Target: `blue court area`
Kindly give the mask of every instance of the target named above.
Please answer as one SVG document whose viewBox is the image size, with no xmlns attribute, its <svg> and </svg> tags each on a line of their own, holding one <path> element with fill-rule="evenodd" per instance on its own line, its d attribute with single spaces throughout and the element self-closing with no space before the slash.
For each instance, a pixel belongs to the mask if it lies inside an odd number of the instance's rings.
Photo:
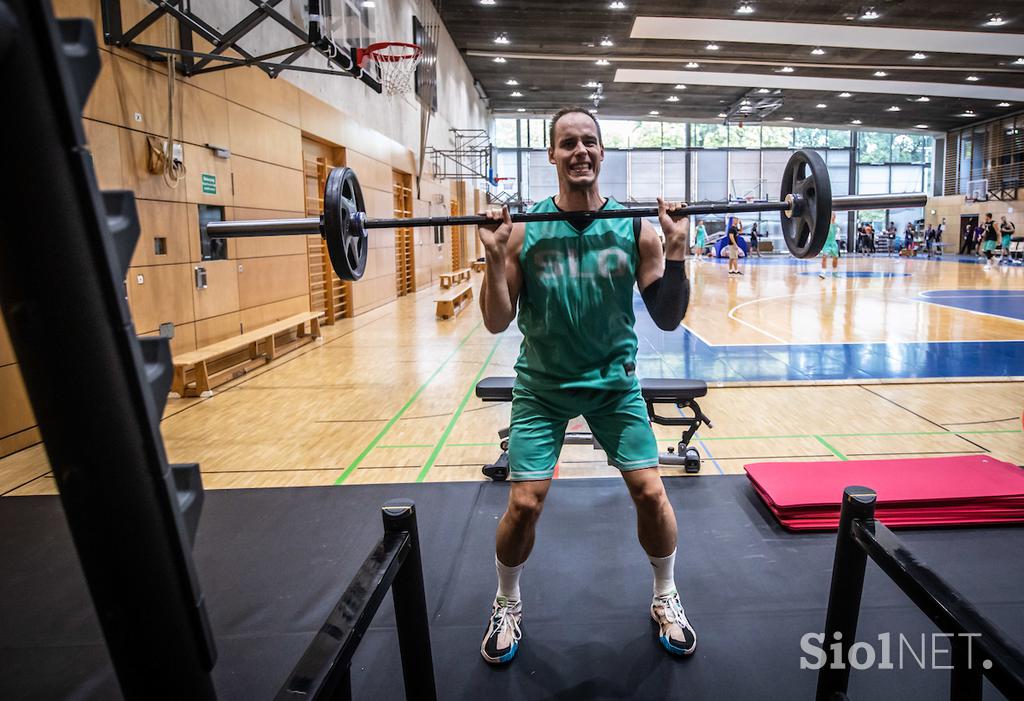
<svg viewBox="0 0 1024 701">
<path fill-rule="evenodd" d="M 813 344 L 780 344 L 723 346 L 710 346 L 684 327 L 670 333 L 662 331 L 653 324 L 638 294 L 634 303 L 637 319 L 636 328 L 639 340 L 637 373 L 642 377 L 671 377 L 699 379 L 709 382 L 740 382 L 858 380 L 1024 376 L 1024 341 Z"/>
<path fill-rule="evenodd" d="M 830 277 L 839 278 L 885 278 L 910 277 L 910 273 L 881 272 L 869 271 L 827 271 Z M 802 272 L 797 274 L 803 276 L 815 276 L 819 274 L 817 270 L 813 272 Z"/>
<path fill-rule="evenodd" d="M 1020 320 L 1024 320 L 1024 290 L 981 290 L 962 289 L 958 290 L 934 290 L 922 292 L 917 299 L 933 304 Z"/>
</svg>

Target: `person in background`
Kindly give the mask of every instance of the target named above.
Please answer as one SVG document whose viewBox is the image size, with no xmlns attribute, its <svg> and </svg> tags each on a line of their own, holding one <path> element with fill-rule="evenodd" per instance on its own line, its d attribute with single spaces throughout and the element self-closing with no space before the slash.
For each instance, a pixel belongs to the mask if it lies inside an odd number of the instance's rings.
<svg viewBox="0 0 1024 701">
<path fill-rule="evenodd" d="M 986 261 L 984 268 L 986 270 L 990 270 L 994 250 L 997 246 L 998 236 L 997 228 L 994 221 L 992 213 L 986 213 L 982 229 L 983 233 L 982 235 L 983 239 L 982 248 Z"/>
<path fill-rule="evenodd" d="M 696 255 L 699 261 L 703 261 L 703 256 L 706 243 L 707 232 L 702 219 L 697 222 L 695 243 Z"/>
<path fill-rule="evenodd" d="M 925 230 L 924 235 L 924 240 L 927 258 L 931 258 L 935 242 L 935 238 L 937 234 L 935 227 L 928 225 Z"/>
<path fill-rule="evenodd" d="M 759 249 L 759 241 L 758 222 L 753 222 L 750 233 L 750 249 L 751 255 L 756 255 L 759 259 L 761 256 Z"/>
<path fill-rule="evenodd" d="M 1013 223 L 1009 221 L 1005 215 L 1002 215 L 999 227 L 999 232 L 1001 236 L 1001 250 L 1000 265 L 1004 262 L 1010 262 L 1010 248 L 1013 234 L 1015 231 L 1015 227 Z"/>
<path fill-rule="evenodd" d="M 964 228 L 962 241 L 959 249 L 958 254 L 963 255 L 970 255 L 973 246 L 974 236 L 974 228 L 969 222 Z"/>
<path fill-rule="evenodd" d="M 738 262 L 740 250 L 739 243 L 742 231 L 742 221 L 738 218 L 734 218 L 732 224 L 729 228 L 727 233 L 728 239 L 727 251 L 728 257 L 728 274 L 742 275 Z"/>
<path fill-rule="evenodd" d="M 825 279 L 826 264 L 827 258 L 831 256 L 832 260 L 832 271 L 833 277 L 835 276 L 838 262 L 839 254 L 837 239 L 839 228 L 836 222 L 836 214 L 833 212 L 826 242 L 822 248 L 821 269 L 819 273 L 819 278 Z"/>
<path fill-rule="evenodd" d="M 904 235 L 904 246 L 907 250 L 909 255 L 913 255 L 914 249 L 914 239 L 915 233 L 913 225 L 909 222 L 908 222 L 905 228 Z"/>
</svg>

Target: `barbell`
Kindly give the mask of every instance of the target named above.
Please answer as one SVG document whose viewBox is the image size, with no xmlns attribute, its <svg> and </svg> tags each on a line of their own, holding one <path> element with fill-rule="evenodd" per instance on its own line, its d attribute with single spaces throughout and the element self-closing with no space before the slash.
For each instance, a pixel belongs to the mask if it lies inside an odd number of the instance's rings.
<svg viewBox="0 0 1024 701">
<path fill-rule="evenodd" d="M 208 236 L 218 238 L 295 235 L 320 235 L 326 240 L 331 264 L 340 279 L 358 281 L 364 273 L 368 254 L 368 230 L 419 227 L 479 225 L 493 221 L 481 215 L 371 219 L 366 216 L 364 200 L 356 174 L 350 168 L 338 167 L 329 172 L 324 191 L 324 214 L 317 218 L 209 222 L 206 226 Z M 837 197 L 833 199 L 827 165 L 817 152 L 800 150 L 791 156 L 782 175 L 781 200 L 774 202 L 701 203 L 669 211 L 674 220 L 690 216 L 776 211 L 781 213 L 783 235 L 789 250 L 796 258 L 812 258 L 819 253 L 827 239 L 832 211 L 919 207 L 926 205 L 927 195 L 923 193 Z M 596 219 L 654 217 L 659 214 L 656 206 L 592 211 L 517 213 L 511 214 L 512 221 L 525 223 L 569 220 L 585 226 Z"/>
</svg>

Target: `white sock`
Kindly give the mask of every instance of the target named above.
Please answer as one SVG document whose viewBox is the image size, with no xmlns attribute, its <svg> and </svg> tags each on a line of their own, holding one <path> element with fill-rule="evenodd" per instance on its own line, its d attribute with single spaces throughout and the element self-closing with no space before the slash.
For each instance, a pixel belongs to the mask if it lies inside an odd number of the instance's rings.
<svg viewBox="0 0 1024 701">
<path fill-rule="evenodd" d="M 664 596 L 669 595 L 675 592 L 676 588 L 674 580 L 674 568 L 676 549 L 668 556 L 659 558 L 657 557 L 648 556 L 651 564 L 654 570 L 654 596 Z"/>
<path fill-rule="evenodd" d="M 513 567 L 507 566 L 500 562 L 496 555 L 495 562 L 498 578 L 498 585 L 496 597 L 505 597 L 510 600 L 515 601 L 520 600 L 520 592 L 519 581 L 525 562 Z"/>
</svg>

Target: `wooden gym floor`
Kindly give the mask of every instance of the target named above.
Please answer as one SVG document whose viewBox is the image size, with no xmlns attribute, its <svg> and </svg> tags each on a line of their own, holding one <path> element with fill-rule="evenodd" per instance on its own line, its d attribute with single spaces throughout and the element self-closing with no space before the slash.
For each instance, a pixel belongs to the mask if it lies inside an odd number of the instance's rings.
<svg viewBox="0 0 1024 701">
<path fill-rule="evenodd" d="M 682 330 L 669 335 L 654 329 L 638 301 L 639 371 L 642 376 L 674 376 L 708 380 L 710 393 L 699 402 L 715 427 L 700 431 L 694 443 L 703 457 L 702 476 L 741 473 L 745 463 L 768 460 L 827 460 L 983 453 L 1024 465 L 1024 434 L 1021 430 L 1024 379 L 1024 268 L 1004 266 L 987 272 L 972 260 L 842 258 L 837 277 L 820 280 L 818 262 L 777 257 L 743 262 L 744 277 L 727 275 L 724 261 L 690 262 L 693 299 Z M 208 489 L 483 479 L 479 468 L 499 456 L 497 431 L 508 424 L 509 404 L 483 404 L 472 393 L 476 382 L 487 375 L 511 375 L 520 339 L 515 327 L 496 337 L 484 330 L 476 302 L 451 321 L 434 320 L 435 286 L 324 330 L 324 338 L 224 386 L 208 399 L 170 399 L 161 428 L 171 462 L 199 462 Z M 0 460 L 0 495 L 52 494 L 57 491 L 41 445 Z M 564 446 L 556 478 L 615 476 L 600 453 L 586 446 Z M 655 426 L 662 449 L 678 441 L 678 433 L 669 427 Z M 681 474 L 681 468 L 662 469 L 665 475 Z"/>
</svg>

